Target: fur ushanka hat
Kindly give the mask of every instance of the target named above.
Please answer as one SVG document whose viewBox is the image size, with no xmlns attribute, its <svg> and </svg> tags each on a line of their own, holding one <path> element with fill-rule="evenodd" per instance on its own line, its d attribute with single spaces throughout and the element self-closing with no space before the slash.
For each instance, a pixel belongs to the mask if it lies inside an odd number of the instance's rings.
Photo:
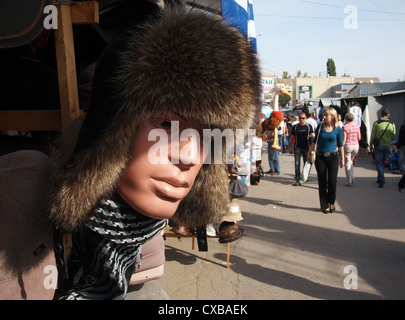
<svg viewBox="0 0 405 320">
<path fill-rule="evenodd" d="M 102 54 L 95 71 L 91 104 L 80 131 L 74 152 L 69 161 L 54 178 L 51 187 L 50 217 L 58 228 L 68 231 L 73 231 L 83 226 L 102 197 L 110 195 L 128 162 L 135 135 L 140 125 L 165 112 L 177 113 L 188 119 L 196 119 L 212 128 L 249 129 L 260 108 L 261 81 L 257 59 L 245 38 L 234 28 L 227 25 L 220 18 L 200 12 L 170 9 L 163 12 L 143 25 L 124 32 L 112 41 Z M 189 194 L 182 200 L 173 219 L 185 226 L 196 227 L 219 221 L 226 212 L 230 201 L 229 186 L 225 161 L 223 164 L 204 164 L 197 176 Z"/>
</svg>

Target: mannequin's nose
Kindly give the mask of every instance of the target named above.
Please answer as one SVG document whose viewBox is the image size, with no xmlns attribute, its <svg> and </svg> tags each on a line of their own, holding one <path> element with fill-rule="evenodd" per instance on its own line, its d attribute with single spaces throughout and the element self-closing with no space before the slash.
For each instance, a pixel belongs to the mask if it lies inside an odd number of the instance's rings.
<svg viewBox="0 0 405 320">
<path fill-rule="evenodd" d="M 200 138 L 197 133 L 191 132 L 186 138 L 180 139 L 179 144 L 179 164 L 186 167 L 190 167 L 200 163 L 201 159 L 200 154 L 201 150 L 200 149 Z"/>
</svg>

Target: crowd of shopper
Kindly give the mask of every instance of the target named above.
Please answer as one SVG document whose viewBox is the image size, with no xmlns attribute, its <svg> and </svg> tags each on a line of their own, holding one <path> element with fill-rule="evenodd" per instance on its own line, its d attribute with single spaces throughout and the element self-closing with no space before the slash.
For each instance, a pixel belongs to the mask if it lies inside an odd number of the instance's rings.
<svg viewBox="0 0 405 320">
<path fill-rule="evenodd" d="M 343 122 L 341 113 L 334 107 L 322 108 L 322 112 L 316 120 L 312 118 L 312 114 L 306 107 L 302 108 L 299 114 L 286 116 L 285 123 L 278 129 L 279 143 L 281 150 L 272 149 L 274 132 L 267 131 L 264 136 L 268 143 L 269 175 L 280 175 L 280 153 L 288 152 L 294 155 L 294 186 L 300 186 L 305 163 L 311 162 L 311 152 L 315 155 L 314 163 L 317 175 L 320 210 L 325 214 L 334 212 L 336 199 L 337 179 L 339 168 L 345 168 L 346 187 L 351 187 L 355 180 L 354 165 L 360 149 L 360 143 L 362 139 L 361 128 L 361 106 L 357 103 L 352 103 L 344 115 Z M 377 184 L 380 189 L 385 185 L 384 171 L 390 150 L 394 148 L 393 152 L 398 160 L 398 173 L 403 173 L 398 185 L 398 191 L 402 192 L 405 187 L 405 124 L 401 126 L 397 140 L 395 143 L 396 131 L 395 124 L 389 120 L 390 112 L 385 107 L 381 112 L 379 120 L 374 123 L 371 132 L 369 149 L 374 157 L 377 174 Z"/>
</svg>

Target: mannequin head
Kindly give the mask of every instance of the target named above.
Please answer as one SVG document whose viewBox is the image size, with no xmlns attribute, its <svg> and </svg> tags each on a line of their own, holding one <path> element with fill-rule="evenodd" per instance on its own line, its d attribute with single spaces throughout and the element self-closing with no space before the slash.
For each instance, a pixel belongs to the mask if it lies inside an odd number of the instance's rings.
<svg viewBox="0 0 405 320">
<path fill-rule="evenodd" d="M 158 218 L 171 217 L 188 226 L 199 226 L 219 221 L 228 210 L 229 198 L 229 187 L 226 163 L 205 162 L 204 147 L 203 129 L 233 130 L 250 128 L 261 107 L 261 76 L 257 58 L 243 35 L 216 17 L 198 11 L 176 10 L 169 9 L 139 26 L 130 26 L 110 41 L 99 58 L 93 79 L 91 100 L 72 154 L 52 179 L 50 187 L 50 219 L 60 228 L 70 232 L 84 226 L 101 199 L 111 197 L 127 204 L 143 215 Z M 150 139 L 158 130 L 168 133 L 162 149 L 155 147 L 164 138 Z M 150 161 L 151 150 L 157 155 L 162 162 Z M 173 130 L 173 122 L 179 127 Z M 177 137 L 171 134 L 182 133 Z M 212 142 L 207 140 L 213 150 Z"/>
</svg>

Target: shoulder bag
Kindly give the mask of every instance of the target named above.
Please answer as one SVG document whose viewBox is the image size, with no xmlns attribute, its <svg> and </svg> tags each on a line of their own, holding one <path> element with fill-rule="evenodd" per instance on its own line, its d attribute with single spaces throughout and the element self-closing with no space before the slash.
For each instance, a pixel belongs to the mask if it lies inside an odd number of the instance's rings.
<svg viewBox="0 0 405 320">
<path fill-rule="evenodd" d="M 313 151 L 312 151 L 310 155 L 310 159 L 308 159 L 309 162 L 314 163 L 316 159 L 316 155 L 318 144 L 319 138 L 321 131 L 322 127 L 322 123 L 321 125 L 318 132 L 317 138 L 315 143 L 315 147 Z"/>
<path fill-rule="evenodd" d="M 380 144 L 380 140 L 384 135 L 388 127 L 391 123 L 392 122 L 388 122 L 388 124 L 385 129 L 381 136 L 378 138 L 374 138 L 372 142 L 372 143 L 374 147 L 375 148 L 379 146 Z"/>
</svg>

